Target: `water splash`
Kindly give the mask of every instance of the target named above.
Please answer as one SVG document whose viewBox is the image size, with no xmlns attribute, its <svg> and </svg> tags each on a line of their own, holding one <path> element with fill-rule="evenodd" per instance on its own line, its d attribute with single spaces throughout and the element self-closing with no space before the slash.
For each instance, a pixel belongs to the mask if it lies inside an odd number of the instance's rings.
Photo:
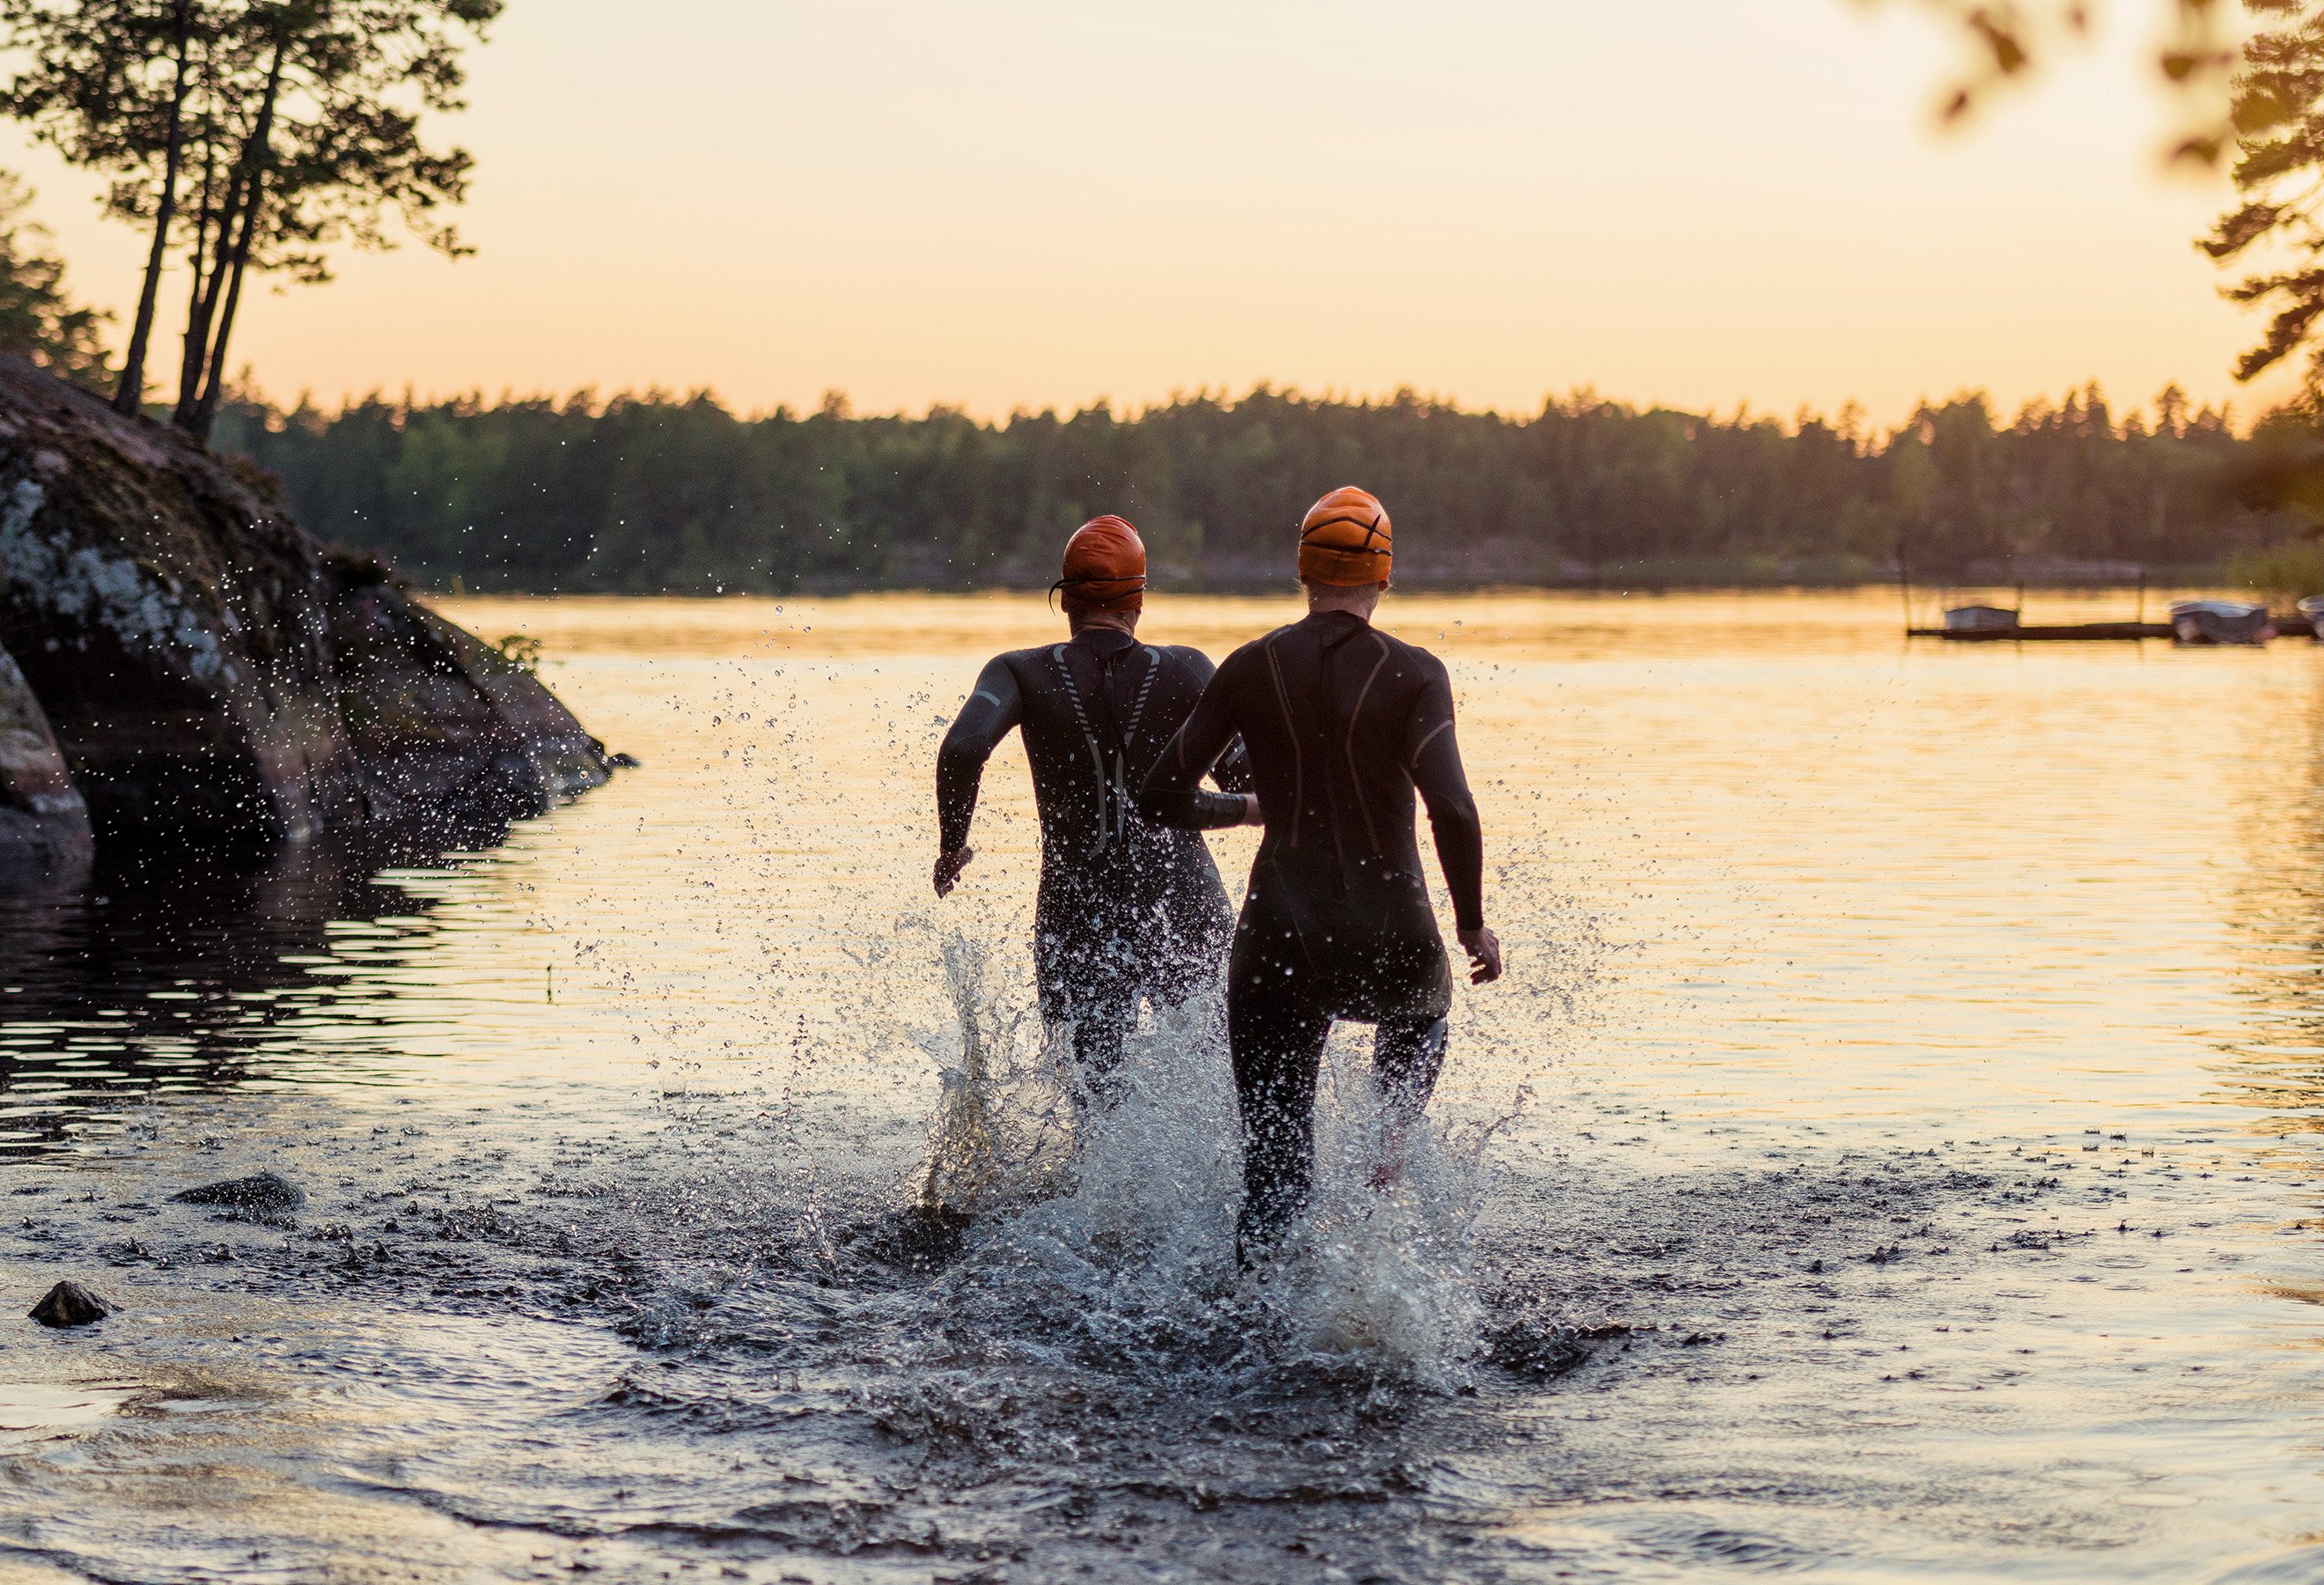
<svg viewBox="0 0 2324 1585">
<path fill-rule="evenodd" d="M 1296 1255 L 1296 1311 L 1306 1317 L 1305 1345 L 1318 1354 L 1397 1361 L 1416 1384 L 1443 1392 L 1465 1385 L 1483 1319 L 1471 1274 L 1471 1243 L 1486 1193 L 1490 1141 L 1519 1116 L 1527 1098 L 1521 1094 L 1510 1112 L 1481 1125 L 1445 1127 L 1425 1121 L 1404 1136 L 1405 1168 L 1383 1185 L 1375 1182 L 1386 1126 L 1367 1052 L 1341 1043 L 1319 1102 L 1317 1187 Z"/>
<path fill-rule="evenodd" d="M 1425 1120 L 1409 1132 L 1403 1173 L 1376 1188 L 1384 1121 L 1371 1080 L 1367 1032 L 1335 1042 L 1318 1103 L 1318 1173 L 1308 1216 L 1279 1257 L 1255 1273 L 1238 1270 L 1232 1226 L 1241 1193 L 1240 1132 L 1218 995 L 1150 1011 L 1128 1043 L 1115 1101 L 1086 1116 L 1074 1115 L 1067 1041 L 1046 1031 L 983 943 L 954 932 L 940 942 L 954 1024 L 918 1037 L 943 1073 L 918 1197 L 923 1209 L 973 1219 L 961 1260 L 939 1278 L 931 1297 L 980 1342 L 976 1351 L 1147 1377 L 1183 1377 L 1189 1369 L 1221 1371 L 1242 1385 L 1320 1367 L 1443 1391 L 1460 1386 L 1476 1350 L 1480 1315 L 1469 1269 L 1469 1241 L 1484 1191 L 1484 1158 L 1494 1127 L 1446 1131 Z"/>
<path fill-rule="evenodd" d="M 945 985 L 954 1019 L 953 1027 L 919 1042 L 938 1062 L 942 1090 L 929 1126 L 927 1156 L 918 1199 L 923 1210 L 967 1218 L 994 1214 L 1045 1197 L 1058 1189 L 1067 1171 L 1071 1148 L 1070 1081 L 1058 1054 L 1063 1043 L 1046 1039 L 1037 1012 L 990 989 L 991 953 L 982 942 L 952 932 L 941 942 Z"/>
</svg>

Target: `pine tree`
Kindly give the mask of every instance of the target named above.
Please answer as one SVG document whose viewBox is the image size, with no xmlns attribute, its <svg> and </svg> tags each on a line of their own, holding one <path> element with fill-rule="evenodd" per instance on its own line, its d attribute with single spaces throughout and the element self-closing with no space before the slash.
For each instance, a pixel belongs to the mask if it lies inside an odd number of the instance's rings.
<svg viewBox="0 0 2324 1585">
<path fill-rule="evenodd" d="M 504 0 L 0 0 L 0 32 L 28 63 L 0 96 L 0 108 L 23 119 L 70 161 L 113 175 L 109 213 L 151 227 L 152 240 L 116 402 L 126 412 L 139 407 L 161 275 L 171 243 L 182 246 L 190 283 L 174 423 L 206 440 L 219 412 L 231 340 L 249 272 L 282 272 L 301 282 L 327 281 L 329 246 L 391 247 L 397 227 L 450 257 L 467 251 L 438 211 L 462 201 L 472 161 L 465 150 L 432 148 L 422 134 L 422 116 L 461 109 L 461 47 L 497 17 Z"/>
</svg>

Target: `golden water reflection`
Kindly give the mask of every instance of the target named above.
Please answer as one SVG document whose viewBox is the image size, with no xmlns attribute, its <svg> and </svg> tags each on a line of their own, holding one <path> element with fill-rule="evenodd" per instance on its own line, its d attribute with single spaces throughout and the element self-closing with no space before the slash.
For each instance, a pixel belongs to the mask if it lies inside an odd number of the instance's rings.
<svg viewBox="0 0 2324 1585">
<path fill-rule="evenodd" d="M 1462 694 L 1463 746 L 1488 822 L 1489 908 L 1517 965 L 1506 985 L 1462 996 L 1447 1098 L 1487 1105 L 1521 1084 L 1590 1083 L 1702 1112 L 1856 1126 L 1946 1119 L 1989 1130 L 2101 1117 L 2193 1125 L 2225 1099 L 2278 1133 L 2308 1129 L 2319 1099 L 2324 895 L 2318 787 L 2324 750 L 2324 649 L 2302 640 L 2254 651 L 2181 651 L 2163 643 L 1955 646 L 1903 640 L 1895 591 L 1836 594 L 1395 597 L 1381 620 L 1445 655 Z M 1038 852 L 1020 754 L 1006 746 L 990 774 L 970 885 L 940 908 L 927 894 L 933 746 L 986 655 L 1063 632 L 1038 597 L 897 597 L 813 600 L 455 600 L 447 613 L 489 636 L 521 631 L 543 640 L 547 678 L 600 736 L 644 764 L 492 848 L 311 883 L 218 894 L 194 929 L 122 936 L 81 897 L 13 913 L 0 986 L 41 978 L 47 991 L 12 993 L 11 1088 L 92 1098 L 158 1052 L 205 1084 L 245 1081 L 254 1051 L 269 1077 L 498 1085 L 654 1082 L 653 1062 L 748 1063 L 809 1035 L 831 1047 L 830 1082 L 885 1089 L 916 1060 L 895 1038 L 895 1015 L 939 997 L 926 954 L 898 946 L 874 977 L 859 959 L 918 916 L 1004 941 L 1022 934 Z M 1296 612 L 1288 599 L 1156 598 L 1145 632 L 1219 653 Z M 2135 592 L 2047 597 L 2035 616 L 2124 614 Z M 191 1043 L 163 1027 L 188 998 L 211 1009 Z M 72 1124 L 64 1102 L 35 1106 L 26 1126 L 57 1137 Z M 1217 839 L 1231 877 L 1249 862 L 1247 832 Z"/>
</svg>

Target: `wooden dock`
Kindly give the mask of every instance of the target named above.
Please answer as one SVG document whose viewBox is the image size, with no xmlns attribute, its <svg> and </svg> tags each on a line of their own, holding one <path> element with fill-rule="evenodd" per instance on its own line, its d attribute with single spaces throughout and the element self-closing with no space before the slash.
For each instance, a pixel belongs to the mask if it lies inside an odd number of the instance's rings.
<svg viewBox="0 0 2324 1585">
<path fill-rule="evenodd" d="M 2132 621 L 2054 626 L 2025 626 L 2015 627 L 1969 630 L 1922 627 L 1908 628 L 1908 636 L 1935 638 L 1955 642 L 1987 643 L 2107 641 L 2154 639 L 2172 640 L 2175 632 L 2170 623 L 2144 623 Z"/>
<path fill-rule="evenodd" d="M 2171 623 L 2125 621 L 2056 626 L 2031 626 L 1970 630 L 1954 630 L 1939 627 L 1907 627 L 1907 636 L 1966 643 L 2075 642 L 2143 640 L 2172 641 L 2176 637 Z M 2309 617 L 2294 613 L 2269 617 L 2276 637 L 2312 638 L 2318 635 Z"/>
</svg>

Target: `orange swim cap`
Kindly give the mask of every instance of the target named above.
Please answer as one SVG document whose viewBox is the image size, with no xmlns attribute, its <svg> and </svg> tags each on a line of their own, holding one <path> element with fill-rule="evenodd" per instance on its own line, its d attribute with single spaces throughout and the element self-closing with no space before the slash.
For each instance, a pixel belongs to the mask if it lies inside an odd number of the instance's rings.
<svg viewBox="0 0 2324 1585">
<path fill-rule="evenodd" d="M 1358 587 L 1388 579 L 1392 563 L 1392 533 L 1389 517 L 1377 498 L 1359 487 L 1344 487 L 1329 492 L 1310 507 L 1301 524 L 1297 570 L 1303 579 L 1332 587 Z"/>
<path fill-rule="evenodd" d="M 1093 518 L 1076 530 L 1065 547 L 1061 578 L 1052 589 L 1061 593 L 1065 610 L 1071 614 L 1133 612 L 1142 608 L 1147 566 L 1145 547 L 1134 526 L 1119 516 L 1108 514 Z"/>
</svg>

